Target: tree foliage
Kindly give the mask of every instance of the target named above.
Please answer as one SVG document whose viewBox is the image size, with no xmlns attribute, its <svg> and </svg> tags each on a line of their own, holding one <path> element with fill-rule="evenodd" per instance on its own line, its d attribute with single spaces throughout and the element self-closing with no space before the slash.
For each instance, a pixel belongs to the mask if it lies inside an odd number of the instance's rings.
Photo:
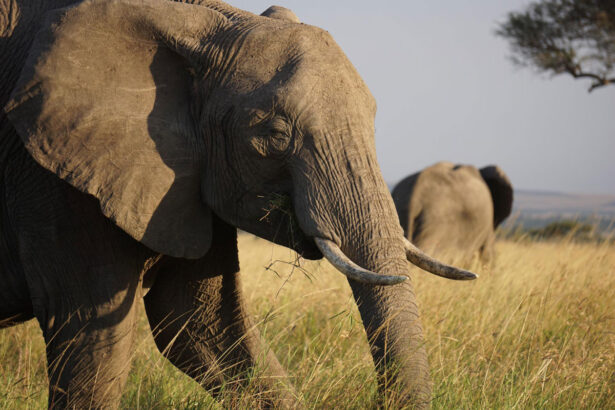
<svg viewBox="0 0 615 410">
<path fill-rule="evenodd" d="M 576 78 L 587 78 L 592 80 L 589 90 L 615 83 L 615 0 L 545 0 L 529 4 L 524 11 L 509 13 L 506 21 L 500 24 L 496 34 L 508 40 L 511 44 L 514 62 L 523 66 L 533 66 L 541 71 L 557 74 L 567 73 Z"/>
</svg>

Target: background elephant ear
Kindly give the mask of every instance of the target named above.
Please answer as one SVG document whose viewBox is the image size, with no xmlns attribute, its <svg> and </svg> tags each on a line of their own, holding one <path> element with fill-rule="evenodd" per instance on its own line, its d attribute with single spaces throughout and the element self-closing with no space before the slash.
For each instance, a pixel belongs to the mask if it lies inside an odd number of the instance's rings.
<svg viewBox="0 0 615 410">
<path fill-rule="evenodd" d="M 211 27 L 218 27 L 226 20 L 220 14 L 205 7 L 159 0 L 121 1 L 86 1 L 74 7 L 50 12 L 30 51 L 29 57 L 5 110 L 28 150 L 37 162 L 77 188 L 98 198 L 103 213 L 134 238 L 156 251 L 177 257 L 199 258 L 208 250 L 211 240 L 211 214 L 200 198 L 200 145 L 192 116 L 191 95 L 193 84 L 190 60 L 194 54 L 189 47 L 202 45 Z"/>
<path fill-rule="evenodd" d="M 287 8 L 280 6 L 272 5 L 260 15 L 263 16 L 281 20 L 284 20 L 296 23 L 300 23 L 301 22 L 297 15 L 291 10 Z"/>
<path fill-rule="evenodd" d="M 492 197 L 494 208 L 494 229 L 505 219 L 510 215 L 512 209 L 513 197 L 513 190 L 511 182 L 507 176 L 498 166 L 492 165 L 480 169 L 480 173 L 488 186 Z"/>
</svg>

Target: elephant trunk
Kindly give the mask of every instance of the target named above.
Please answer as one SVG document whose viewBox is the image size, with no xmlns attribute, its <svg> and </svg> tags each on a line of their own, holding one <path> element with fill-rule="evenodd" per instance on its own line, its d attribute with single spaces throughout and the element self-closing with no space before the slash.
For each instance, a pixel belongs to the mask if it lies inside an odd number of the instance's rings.
<svg viewBox="0 0 615 410">
<path fill-rule="evenodd" d="M 293 205 L 302 232 L 308 237 L 324 239 L 336 245 L 341 253 L 360 268 L 382 277 L 410 277 L 404 236 L 392 198 L 381 174 L 371 143 L 373 133 L 359 131 L 346 138 L 313 138 L 313 149 L 302 149 L 300 159 L 292 168 L 294 187 Z M 427 406 L 431 398 L 431 385 L 427 358 L 417 304 L 411 280 L 387 286 L 376 285 L 348 278 L 365 327 L 373 358 L 378 370 L 380 386 L 393 401 L 393 405 L 407 405 L 418 408 Z M 319 246 L 324 255 L 327 251 Z"/>
<path fill-rule="evenodd" d="M 402 405 L 409 405 L 413 408 L 427 407 L 431 399 L 431 383 L 429 373 L 429 368 L 417 303 L 411 279 L 393 286 L 376 286 L 349 279 L 350 284 L 364 324 L 371 351 L 377 370 L 381 392 L 386 392 L 387 402 L 394 407 Z M 409 265 L 406 258 L 405 244 L 394 209 L 390 209 L 385 218 L 370 218 L 369 222 L 362 224 L 363 235 L 356 240 L 351 240 L 343 247 L 358 265 L 381 275 L 409 275 Z"/>
<path fill-rule="evenodd" d="M 418 408 L 427 406 L 431 397 L 431 385 L 427 358 L 417 304 L 411 280 L 406 280 L 399 284 L 384 286 L 348 278 L 365 327 L 373 358 L 377 368 L 380 387 L 394 403 L 411 405 Z M 342 196 L 318 196 L 321 205 L 316 208 L 327 212 L 311 213 L 309 219 L 303 219 L 302 228 L 316 238 L 325 238 L 339 246 L 338 250 L 357 266 L 384 278 L 409 277 L 409 265 L 407 260 L 404 238 L 391 197 L 383 181 L 362 193 L 356 192 L 356 198 L 349 200 Z M 326 251 L 321 248 L 326 257 Z"/>
<path fill-rule="evenodd" d="M 391 287 L 376 287 L 349 280 L 356 301 L 364 324 L 372 356 L 376 365 L 380 390 L 386 392 L 387 401 L 394 407 L 409 404 L 413 408 L 427 407 L 431 399 L 431 383 L 422 327 L 413 287 L 410 281 Z"/>
</svg>

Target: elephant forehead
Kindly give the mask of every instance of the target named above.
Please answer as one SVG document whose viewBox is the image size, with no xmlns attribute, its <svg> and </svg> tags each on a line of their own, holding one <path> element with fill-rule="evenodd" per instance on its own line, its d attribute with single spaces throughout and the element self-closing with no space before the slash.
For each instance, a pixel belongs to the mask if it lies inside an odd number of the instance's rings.
<svg viewBox="0 0 615 410">
<path fill-rule="evenodd" d="M 224 51 L 234 61 L 229 66 L 228 78 L 233 87 L 249 92 L 266 88 L 289 101 L 296 99 L 315 98 L 324 104 L 332 104 L 336 106 L 355 105 L 364 106 L 375 112 L 375 100 L 354 67 L 329 33 L 319 28 L 303 24 L 293 24 L 283 21 L 271 19 L 267 23 L 251 28 L 239 44 L 235 45 L 237 49 Z"/>
</svg>

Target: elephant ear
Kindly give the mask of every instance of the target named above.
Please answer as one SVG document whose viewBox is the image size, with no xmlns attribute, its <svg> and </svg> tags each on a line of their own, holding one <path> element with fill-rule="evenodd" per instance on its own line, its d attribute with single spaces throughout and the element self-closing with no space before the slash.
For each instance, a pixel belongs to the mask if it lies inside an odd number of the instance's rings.
<svg viewBox="0 0 615 410">
<path fill-rule="evenodd" d="M 287 8 L 280 6 L 272 5 L 260 15 L 263 16 L 276 19 L 289 21 L 295 23 L 299 23 L 301 22 L 297 15 L 291 10 Z"/>
<path fill-rule="evenodd" d="M 481 169 L 480 173 L 490 190 L 494 208 L 494 230 L 505 219 L 510 215 L 512 209 L 513 197 L 513 190 L 511 182 L 507 176 L 498 166 L 491 165 Z"/>
<path fill-rule="evenodd" d="M 193 47 L 201 45 L 226 18 L 205 7 L 159 0 L 123 1 L 84 1 L 75 7 L 55 10 L 49 13 L 31 48 L 28 59 L 5 111 L 33 158 L 41 165 L 80 190 L 98 198 L 103 213 L 131 236 L 155 251 L 177 257 L 196 258 L 206 254 L 211 242 L 211 213 L 200 198 L 200 146 L 191 109 Z"/>
</svg>

